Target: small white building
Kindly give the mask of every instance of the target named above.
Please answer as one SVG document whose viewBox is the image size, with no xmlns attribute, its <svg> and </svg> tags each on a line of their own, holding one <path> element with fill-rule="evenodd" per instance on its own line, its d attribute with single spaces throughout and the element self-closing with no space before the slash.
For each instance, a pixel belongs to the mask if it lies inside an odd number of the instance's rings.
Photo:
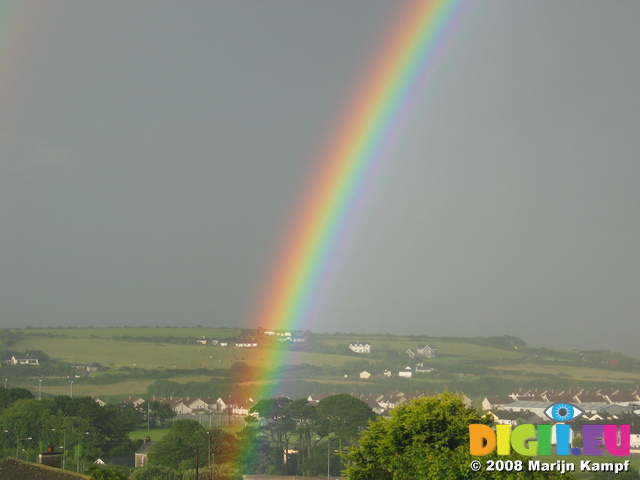
<svg viewBox="0 0 640 480">
<path fill-rule="evenodd" d="M 404 369 L 400 371 L 399 371 L 398 375 L 399 377 L 410 378 L 412 377 L 413 372 L 410 366 L 408 366 Z"/>
<path fill-rule="evenodd" d="M 356 353 L 371 353 L 371 344 L 367 342 L 353 342 L 349 344 L 349 349 Z"/>
<path fill-rule="evenodd" d="M 3 363 L 7 365 L 28 365 L 37 366 L 39 365 L 39 361 L 37 358 L 27 357 L 20 358 L 13 356 L 9 359 L 4 361 Z"/>
</svg>

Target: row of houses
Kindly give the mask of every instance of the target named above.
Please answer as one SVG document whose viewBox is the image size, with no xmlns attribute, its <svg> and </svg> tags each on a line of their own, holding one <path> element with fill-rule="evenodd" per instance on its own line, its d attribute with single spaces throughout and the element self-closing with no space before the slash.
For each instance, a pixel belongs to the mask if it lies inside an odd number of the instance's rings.
<svg viewBox="0 0 640 480">
<path fill-rule="evenodd" d="M 169 404 L 176 414 L 191 415 L 225 413 L 231 416 L 245 417 L 249 415 L 249 411 L 256 402 L 253 398 L 231 397 L 220 397 L 216 399 L 205 397 L 159 397 L 153 396 L 146 399 L 136 396 L 129 396 L 123 401 L 144 409 L 144 403 L 154 401 Z M 368 404 L 376 414 L 380 415 L 397 406 L 405 404 L 414 399 L 435 394 L 427 394 L 423 392 L 407 393 L 400 391 L 392 391 L 384 394 L 376 393 L 363 394 L 357 393 L 350 394 Z M 321 400 L 333 394 L 312 394 L 307 397 L 309 404 L 315 405 Z M 471 402 L 467 397 L 464 401 L 471 406 Z"/>
<path fill-rule="evenodd" d="M 378 415 L 386 415 L 388 411 L 394 408 L 408 403 L 413 400 L 424 397 L 439 395 L 435 393 L 414 392 L 390 391 L 386 393 L 351 393 L 351 395 L 363 401 Z M 315 405 L 321 400 L 332 394 L 313 394 L 306 397 L 311 405 Z M 471 401 L 468 397 L 464 397 L 464 402 L 467 406 L 471 406 Z"/>
<path fill-rule="evenodd" d="M 255 348 L 261 345 L 258 341 L 254 340 L 230 341 L 215 339 L 208 339 L 204 337 L 196 340 L 196 343 L 202 345 L 207 345 L 219 347 L 251 348 Z M 275 338 L 275 341 L 282 343 L 288 343 L 303 344 L 307 342 L 307 338 L 305 337 L 280 336 Z"/>
<path fill-rule="evenodd" d="M 604 388 L 580 388 L 539 390 L 537 389 L 519 389 L 507 395 L 503 396 L 486 397 L 482 403 L 482 407 L 486 410 L 490 410 L 521 401 L 550 403 L 566 403 L 583 404 L 590 403 L 603 406 L 615 404 L 627 406 L 636 403 L 640 403 L 640 387 L 633 387 L 628 389 Z"/>
<path fill-rule="evenodd" d="M 630 425 L 630 447 L 634 452 L 640 452 L 640 387 L 625 389 L 591 389 L 577 388 L 561 390 L 535 390 L 523 389 L 517 390 L 506 396 L 486 397 L 482 403 L 482 407 L 490 413 L 495 423 L 515 426 L 522 423 L 535 424 L 550 423 L 547 413 L 552 406 L 559 403 L 567 403 L 576 406 L 580 411 L 580 418 L 574 420 L 581 424 L 601 424 Z"/>
<path fill-rule="evenodd" d="M 423 362 L 419 362 L 414 367 L 408 366 L 395 372 L 388 369 L 378 370 L 365 370 L 359 373 L 359 379 L 382 378 L 390 378 L 394 376 L 405 378 L 411 378 L 414 374 L 421 373 L 430 373 L 434 371 L 433 367 L 426 366 Z"/>
<path fill-rule="evenodd" d="M 415 350 L 409 349 L 405 352 L 411 359 L 418 357 L 431 358 L 435 358 L 437 354 L 437 347 L 434 345 L 419 345 Z M 347 346 L 350 350 L 356 353 L 371 353 L 371 343 L 367 342 L 352 342 Z"/>
<path fill-rule="evenodd" d="M 141 397 L 133 396 L 128 396 L 123 403 L 130 403 L 137 407 L 142 407 L 147 401 L 151 402 L 153 401 L 168 404 L 176 414 L 185 415 L 191 415 L 220 413 L 224 412 L 233 416 L 240 416 L 244 417 L 249 415 L 249 411 L 255 402 L 252 398 L 228 397 L 224 398 L 220 397 L 216 399 L 208 397 L 159 397 L 153 396 L 145 400 Z"/>
</svg>

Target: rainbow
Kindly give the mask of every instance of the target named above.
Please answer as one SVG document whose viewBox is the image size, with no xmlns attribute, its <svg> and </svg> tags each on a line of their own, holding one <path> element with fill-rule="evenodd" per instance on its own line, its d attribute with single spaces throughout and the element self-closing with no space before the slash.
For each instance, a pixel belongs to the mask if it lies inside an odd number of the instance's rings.
<svg viewBox="0 0 640 480">
<path fill-rule="evenodd" d="M 271 330 L 300 329 L 308 323 L 314 298 L 340 239 L 346 232 L 353 207 L 393 138 L 413 95 L 424 87 L 462 4 L 459 0 L 421 0 L 408 2 L 358 88 L 355 96 L 338 125 L 335 134 L 318 163 L 318 169 L 308 193 L 294 219 L 286 242 L 267 283 L 268 287 L 261 301 L 253 325 Z M 281 350 L 275 350 L 264 364 L 269 368 L 276 368 L 283 363 L 285 355 Z M 270 396 L 264 390 L 261 396 Z"/>
<path fill-rule="evenodd" d="M 340 121 L 326 151 L 320 156 L 316 175 L 294 219 L 281 252 L 276 261 L 252 323 L 255 329 L 259 327 L 269 330 L 299 330 L 308 325 L 315 297 L 342 236 L 346 233 L 351 216 L 358 199 L 393 140 L 415 93 L 424 88 L 448 34 L 461 8 L 462 0 L 415 0 L 407 3 L 357 89 L 352 101 Z M 280 369 L 287 363 L 296 363 L 287 348 L 265 350 L 257 350 L 250 363 L 262 365 L 271 375 L 271 380 L 282 378 Z M 251 396 L 255 401 L 276 396 L 277 382 L 266 381 L 262 386 L 255 387 Z M 247 460 L 252 454 L 252 449 L 245 444 L 238 453 Z"/>
</svg>

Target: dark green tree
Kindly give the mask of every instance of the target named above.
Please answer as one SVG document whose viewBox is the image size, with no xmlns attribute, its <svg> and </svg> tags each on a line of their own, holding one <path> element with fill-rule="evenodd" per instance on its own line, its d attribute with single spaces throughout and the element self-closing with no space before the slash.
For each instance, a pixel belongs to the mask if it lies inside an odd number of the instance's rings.
<svg viewBox="0 0 640 480">
<path fill-rule="evenodd" d="M 237 441 L 235 437 L 221 429 L 217 428 L 212 428 L 206 432 L 208 436 L 207 442 L 210 442 L 211 451 L 213 456 L 212 461 L 217 464 L 230 463 L 235 459 L 235 455 L 237 451 Z M 208 455 L 208 447 L 206 452 Z"/>
<path fill-rule="evenodd" d="M 116 467 L 109 465 L 96 465 L 94 464 L 89 467 L 85 473 L 85 474 L 89 476 L 94 480 L 129 480 L 129 476 L 125 472 L 121 470 Z"/>
<path fill-rule="evenodd" d="M 292 402 L 290 398 L 281 397 L 277 398 L 270 398 L 261 400 L 251 408 L 250 412 L 258 414 L 262 425 L 257 429 L 268 438 L 273 450 L 275 456 L 274 463 L 282 474 L 292 473 L 288 467 L 290 463 L 287 458 L 287 453 L 290 449 L 291 440 L 297 425 L 295 421 L 287 413 L 287 406 Z"/>
<path fill-rule="evenodd" d="M 208 435 L 200 423 L 193 420 L 178 420 L 173 423 L 171 428 L 164 438 L 155 445 L 149 454 L 149 464 L 153 465 L 166 466 L 179 471 L 192 468 L 195 468 L 196 458 L 196 448 L 199 449 L 199 461 L 200 466 L 204 466 L 207 462 L 208 440 Z"/>
<path fill-rule="evenodd" d="M 239 466 L 242 473 L 249 474 L 270 474 L 278 472 L 275 463 L 274 449 L 266 437 L 262 436 L 258 427 L 250 425 L 237 433 L 237 440 L 240 446 L 238 451 L 239 457 L 235 460 Z"/>
<path fill-rule="evenodd" d="M 4 389 L 0 388 L 0 408 L 5 408 L 9 406 L 16 401 L 22 399 L 34 399 L 33 394 L 29 390 L 22 388 L 16 388 Z"/>
<path fill-rule="evenodd" d="M 176 417 L 176 412 L 172 409 L 170 404 L 156 401 L 150 401 L 147 405 L 147 402 L 140 407 L 144 415 L 145 411 L 148 415 L 150 424 L 161 428 L 165 428 L 170 424 L 172 419 Z"/>
<path fill-rule="evenodd" d="M 131 480 L 181 480 L 182 476 L 172 468 L 166 466 L 154 465 L 150 465 L 139 469 L 137 468 L 131 476 Z"/>
<path fill-rule="evenodd" d="M 318 403 L 318 417 L 316 431 L 320 436 L 326 436 L 333 433 L 341 439 L 345 445 L 349 445 L 356 441 L 361 431 L 368 426 L 369 422 L 376 418 L 375 414 L 369 406 L 364 402 L 348 394 L 339 394 L 326 397 Z"/>
<path fill-rule="evenodd" d="M 291 402 L 285 405 L 283 409 L 283 414 L 293 420 L 294 430 L 297 435 L 298 441 L 298 449 L 300 453 L 300 457 L 311 457 L 313 449 L 312 443 L 315 436 L 314 431 L 315 424 L 318 418 L 318 409 L 310 404 L 307 399 L 303 398 Z"/>
</svg>

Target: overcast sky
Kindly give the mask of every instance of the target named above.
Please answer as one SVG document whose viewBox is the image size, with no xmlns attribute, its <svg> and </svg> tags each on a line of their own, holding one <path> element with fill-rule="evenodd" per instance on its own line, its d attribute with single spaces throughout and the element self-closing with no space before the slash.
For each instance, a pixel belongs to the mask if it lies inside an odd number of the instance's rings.
<svg viewBox="0 0 640 480">
<path fill-rule="evenodd" d="M 129 2 L 60 0 L 55 2 L 1 2 L 5 16 L 0 32 L 0 316 L 1 327 L 114 325 L 247 326 L 309 179 L 353 92 L 366 81 L 366 69 L 405 2 L 384 0 L 312 1 L 279 0 L 188 2 L 141 1 Z M 640 339 L 640 208 L 640 2 L 634 1 L 481 0 L 464 4 L 431 75 L 416 96 L 402 126 L 354 215 L 308 328 L 317 332 L 413 333 L 440 336 L 517 335 L 532 345 L 583 349 L 600 348 L 633 352 Z"/>
</svg>

